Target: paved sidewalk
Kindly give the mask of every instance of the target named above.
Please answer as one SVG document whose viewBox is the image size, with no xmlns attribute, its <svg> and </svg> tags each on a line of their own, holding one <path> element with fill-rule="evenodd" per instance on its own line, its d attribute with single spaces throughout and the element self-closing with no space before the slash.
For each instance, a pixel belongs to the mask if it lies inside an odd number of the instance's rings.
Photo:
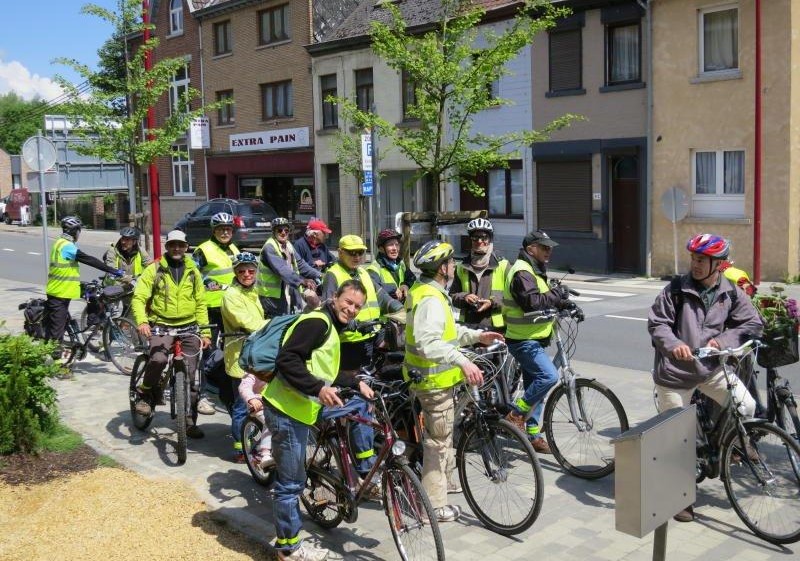
<svg viewBox="0 0 800 561">
<path fill-rule="evenodd" d="M 229 462 L 231 448 L 228 416 L 220 409 L 215 416 L 200 416 L 200 423 L 207 437 L 190 443 L 188 460 L 184 466 L 175 465 L 172 424 L 162 407 L 148 432 L 142 433 L 131 427 L 127 396 L 127 378 L 116 373 L 111 365 L 92 357 L 77 365 L 75 379 L 56 381 L 63 420 L 83 434 L 90 445 L 124 465 L 148 477 L 176 479 L 190 484 L 207 505 L 234 527 L 267 544 L 275 538 L 269 493 L 252 481 L 245 466 Z M 644 561 L 652 558 L 652 534 L 640 540 L 614 530 L 614 477 L 592 482 L 581 480 L 564 473 L 548 456 L 540 457 L 545 479 L 545 498 L 541 514 L 531 529 L 519 536 L 508 538 L 491 533 L 471 516 L 462 495 L 455 499 L 469 513 L 462 522 L 441 525 L 449 559 L 528 560 L 535 558 L 568 561 Z M 746 529 L 730 507 L 720 481 L 703 482 L 698 492 L 697 522 L 688 524 L 669 523 L 667 558 L 683 561 L 735 560 L 740 561 L 782 560 L 800 552 L 800 546 L 778 547 L 759 540 Z M 387 560 L 398 559 L 382 509 L 376 504 L 361 508 L 358 521 L 327 532 L 306 520 L 306 532 L 334 551 L 334 559 Z M 586 363 L 575 363 L 576 370 L 611 387 L 623 402 L 632 425 L 654 415 L 649 373 Z M 22 319 L 16 304 L 37 293 L 29 285 L 5 281 L 0 284 L 0 316 L 7 321 L 6 328 L 21 330 Z"/>
</svg>

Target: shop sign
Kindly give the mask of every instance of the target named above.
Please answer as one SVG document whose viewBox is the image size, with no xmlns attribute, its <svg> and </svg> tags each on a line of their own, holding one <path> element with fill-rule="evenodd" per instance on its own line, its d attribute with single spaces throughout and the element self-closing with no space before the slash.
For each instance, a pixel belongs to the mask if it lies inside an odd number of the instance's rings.
<svg viewBox="0 0 800 561">
<path fill-rule="evenodd" d="M 309 214 L 313 215 L 316 213 L 314 195 L 313 178 L 295 178 L 294 180 L 295 200 L 297 201 L 296 214 Z"/>
<path fill-rule="evenodd" d="M 192 120 L 190 126 L 190 132 L 189 139 L 190 149 L 206 149 L 210 148 L 210 125 L 208 117 L 199 117 Z"/>
<path fill-rule="evenodd" d="M 307 147 L 310 145 L 309 140 L 309 127 L 302 127 L 300 128 L 285 129 L 229 135 L 229 149 L 231 152 L 250 151 L 260 151 L 277 150 L 290 148 Z"/>
</svg>

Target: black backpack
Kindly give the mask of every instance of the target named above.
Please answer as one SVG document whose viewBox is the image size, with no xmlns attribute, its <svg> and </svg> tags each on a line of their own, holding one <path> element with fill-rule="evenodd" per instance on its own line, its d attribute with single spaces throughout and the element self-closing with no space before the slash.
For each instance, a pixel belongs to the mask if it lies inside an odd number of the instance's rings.
<svg viewBox="0 0 800 561">
<path fill-rule="evenodd" d="M 45 333 L 43 321 L 44 319 L 45 299 L 37 298 L 33 298 L 22 304 L 18 307 L 23 311 L 24 319 L 24 329 L 25 333 L 34 338 L 41 339 L 45 338 Z"/>
</svg>

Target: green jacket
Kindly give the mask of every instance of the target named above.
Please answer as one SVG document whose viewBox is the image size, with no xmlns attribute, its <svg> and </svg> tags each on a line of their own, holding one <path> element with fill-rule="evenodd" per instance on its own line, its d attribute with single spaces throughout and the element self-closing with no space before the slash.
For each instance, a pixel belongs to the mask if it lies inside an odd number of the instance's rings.
<svg viewBox="0 0 800 561">
<path fill-rule="evenodd" d="M 136 324 L 151 323 L 172 326 L 183 326 L 192 324 L 205 325 L 209 322 L 202 276 L 191 257 L 184 256 L 185 269 L 179 283 L 175 284 L 164 256 L 157 262 L 149 265 L 138 279 L 132 302 L 132 310 Z M 202 333 L 210 337 L 210 330 L 206 329 Z"/>
<path fill-rule="evenodd" d="M 241 331 L 248 334 L 257 331 L 269 321 L 264 318 L 264 313 L 255 284 L 247 289 L 235 280 L 224 294 L 222 300 L 221 311 L 223 319 L 224 331 L 228 333 Z M 240 379 L 245 375 L 245 371 L 239 366 L 238 361 L 246 335 L 227 338 L 224 349 L 224 359 L 226 371 L 229 376 Z"/>
</svg>

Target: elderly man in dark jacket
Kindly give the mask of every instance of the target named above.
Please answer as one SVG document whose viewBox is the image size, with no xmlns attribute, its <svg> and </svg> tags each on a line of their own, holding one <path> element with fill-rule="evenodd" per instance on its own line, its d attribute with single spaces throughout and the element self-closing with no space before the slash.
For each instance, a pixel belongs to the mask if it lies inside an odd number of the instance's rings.
<svg viewBox="0 0 800 561">
<path fill-rule="evenodd" d="M 722 406 L 730 399 L 727 383 L 717 357 L 701 359 L 693 357 L 692 350 L 701 347 L 713 347 L 721 349 L 738 346 L 747 339 L 761 336 L 763 327 L 759 314 L 745 293 L 721 274 L 718 266 L 729 254 L 729 242 L 723 238 L 709 234 L 701 234 L 689 240 L 687 247 L 691 254 L 691 273 L 681 276 L 679 290 L 669 285 L 658 295 L 649 313 L 648 327 L 656 352 L 653 374 L 659 411 L 688 405 L 694 390 L 698 389 Z M 755 413 L 755 402 L 742 382 L 734 379 L 733 395 L 747 417 Z M 691 506 L 674 517 L 679 521 L 692 521 L 693 513 Z"/>
</svg>

